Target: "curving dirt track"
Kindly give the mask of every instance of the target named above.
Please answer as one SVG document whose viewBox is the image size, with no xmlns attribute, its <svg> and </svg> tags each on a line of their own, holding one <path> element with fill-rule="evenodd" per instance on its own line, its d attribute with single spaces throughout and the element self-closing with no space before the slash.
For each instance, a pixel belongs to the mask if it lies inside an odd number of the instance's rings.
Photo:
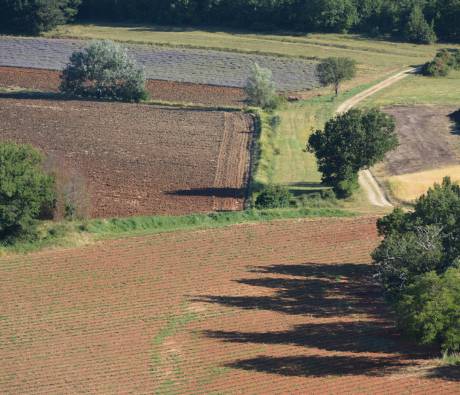
<svg viewBox="0 0 460 395">
<path fill-rule="evenodd" d="M 403 341 L 391 323 L 378 289 L 372 281 L 369 253 L 378 243 L 374 218 L 284 221 L 253 225 L 243 225 L 207 231 L 182 232 L 102 242 L 85 248 L 43 252 L 10 258 L 0 258 L 0 299 L 9 302 L 0 304 L 0 392 L 4 394 L 145 393 L 170 394 L 237 394 L 454 394 L 460 391 L 459 370 L 437 368 L 428 358 L 438 354 Z"/>
<path fill-rule="evenodd" d="M 411 68 L 390 77 L 368 89 L 350 98 L 340 105 L 336 111 L 338 114 L 346 112 L 360 103 L 367 98 L 401 80 L 417 70 L 416 68 Z M 362 188 L 366 191 L 369 201 L 374 205 L 380 207 L 391 207 L 393 206 L 386 197 L 384 192 L 370 171 L 367 169 L 361 171 L 359 175 L 359 182 Z"/>
<path fill-rule="evenodd" d="M 0 139 L 33 144 L 58 162 L 57 170 L 74 168 L 80 176 L 87 181 L 92 203 L 91 217 L 112 217 L 159 214 L 183 214 L 225 209 L 236 210 L 243 208 L 249 169 L 249 152 L 252 135 L 252 117 L 241 113 L 212 111 L 184 110 L 143 105 L 81 101 L 59 101 L 53 100 L 0 98 Z"/>
<path fill-rule="evenodd" d="M 239 88 L 171 81 L 153 80 L 147 80 L 146 87 L 152 100 L 168 101 L 173 102 L 181 102 L 214 106 L 224 105 L 231 106 L 242 107 L 247 97 L 243 89 Z M 31 69 L 15 67 L 0 67 L 0 87 L 15 88 L 22 88 L 38 90 L 49 92 L 59 92 L 60 78 L 61 73 L 59 71 L 38 69 Z"/>
</svg>

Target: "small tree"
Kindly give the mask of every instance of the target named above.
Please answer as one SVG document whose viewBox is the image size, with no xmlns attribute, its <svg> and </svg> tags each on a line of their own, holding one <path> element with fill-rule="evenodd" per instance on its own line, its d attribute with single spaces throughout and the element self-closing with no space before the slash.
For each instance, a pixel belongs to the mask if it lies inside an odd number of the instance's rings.
<svg viewBox="0 0 460 395">
<path fill-rule="evenodd" d="M 70 62 L 64 70 L 62 75 L 61 92 L 83 97 L 124 101 L 138 102 L 147 98 L 147 93 L 145 89 L 145 76 L 143 70 L 137 67 L 135 63 L 129 56 L 126 50 L 119 45 L 109 41 L 94 41 L 81 51 L 77 51 L 72 54 L 70 58 Z"/>
<path fill-rule="evenodd" d="M 326 59 L 317 66 L 317 72 L 319 80 L 322 86 L 326 86 L 333 85 L 336 97 L 338 96 L 340 85 L 343 81 L 349 80 L 355 77 L 356 73 L 356 62 L 352 59 L 340 57 L 332 57 Z"/>
<path fill-rule="evenodd" d="M 277 108 L 278 100 L 274 83 L 272 79 L 272 73 L 269 69 L 261 67 L 256 63 L 254 63 L 251 69 L 251 71 L 246 84 L 245 90 L 251 104 L 267 109 Z"/>
<path fill-rule="evenodd" d="M 436 42 L 437 38 L 433 28 L 426 20 L 422 10 L 419 6 L 414 6 L 410 14 L 404 33 L 405 39 L 418 44 L 431 44 Z"/>
<path fill-rule="evenodd" d="M 43 158 L 41 154 L 29 145 L 19 145 L 12 143 L 1 143 L 0 148 L 0 239 L 10 240 L 18 235 L 32 230 L 34 222 L 39 216 L 42 210 L 53 205 L 54 199 L 54 178 L 46 174 L 42 169 Z"/>
<path fill-rule="evenodd" d="M 324 183 L 331 185 L 338 197 L 349 197 L 357 187 L 358 174 L 359 170 L 369 167 L 382 160 L 387 152 L 397 147 L 398 139 L 395 130 L 395 123 L 392 117 L 376 109 L 366 110 L 353 109 L 332 119 L 326 123 L 324 131 L 318 130 L 310 136 L 307 146 L 308 151 L 316 154 L 318 166 L 323 175 L 322 179 Z"/>
</svg>

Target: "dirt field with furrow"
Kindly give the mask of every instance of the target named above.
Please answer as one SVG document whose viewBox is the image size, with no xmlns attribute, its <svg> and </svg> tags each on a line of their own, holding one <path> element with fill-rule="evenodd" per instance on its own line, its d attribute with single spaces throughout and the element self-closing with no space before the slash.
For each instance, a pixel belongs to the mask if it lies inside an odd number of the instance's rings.
<svg viewBox="0 0 460 395">
<path fill-rule="evenodd" d="M 457 393 L 460 389 L 458 372 L 437 367 L 432 359 L 438 353 L 406 342 L 398 334 L 373 279 L 369 254 L 378 242 L 374 218 L 279 221 L 262 224 L 249 224 L 204 231 L 180 232 L 100 242 L 83 248 L 48 251 L 0 259 L 0 298 L 9 302 L 0 306 L 0 352 L 3 358 L 0 373 L 0 392 L 7 394 L 25 393 L 48 394 L 91 392 L 96 393 L 264 394 L 287 393 L 303 394 L 348 393 L 376 394 L 393 393 Z"/>
<path fill-rule="evenodd" d="M 154 80 L 147 80 L 146 84 L 146 88 L 149 93 L 151 100 L 174 102 L 189 103 L 214 106 L 230 106 L 241 107 L 244 105 L 247 98 L 243 89 L 239 88 L 209 85 L 181 82 Z M 0 67 L 0 87 L 9 88 L 19 88 L 37 90 L 48 92 L 58 92 L 60 83 L 60 72 L 52 70 L 34 69 L 11 67 Z"/>
<path fill-rule="evenodd" d="M 71 171 L 86 184 L 90 196 L 90 217 L 117 217 L 137 215 L 168 214 L 185 214 L 224 209 L 236 210 L 242 208 L 249 174 L 250 150 L 252 135 L 252 119 L 249 115 L 233 112 L 177 109 L 144 105 L 82 101 L 60 101 L 56 100 L 0 98 L 0 139 L 32 144 L 47 154 L 51 171 L 64 172 Z"/>
</svg>

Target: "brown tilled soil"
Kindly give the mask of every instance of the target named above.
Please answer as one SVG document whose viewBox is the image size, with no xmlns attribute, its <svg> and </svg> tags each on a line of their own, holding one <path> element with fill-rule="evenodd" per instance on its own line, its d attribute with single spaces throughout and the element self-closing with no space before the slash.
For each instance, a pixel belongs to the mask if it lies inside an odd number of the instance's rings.
<svg viewBox="0 0 460 395">
<path fill-rule="evenodd" d="M 157 214 L 181 214 L 219 210 L 237 210 L 242 209 L 249 168 L 252 119 L 245 114 L 213 111 L 182 110 L 144 105 L 82 101 L 67 101 L 0 98 L 0 139 L 32 144 L 46 153 L 57 165 L 57 170 L 72 169 L 87 181 L 92 203 L 91 217 L 104 217 Z"/>
<path fill-rule="evenodd" d="M 390 175 L 398 175 L 422 171 L 452 165 L 460 164 L 460 138 L 458 130 L 456 130 L 451 115 L 459 108 L 450 106 L 397 106 L 386 108 L 385 112 L 392 115 L 396 118 L 397 130 L 400 141 L 400 146 L 388 154 L 385 161 L 385 174 Z"/>
<path fill-rule="evenodd" d="M 438 367 L 431 358 L 437 354 L 402 340 L 388 316 L 378 288 L 373 282 L 369 254 L 378 242 L 374 218 L 283 221 L 254 225 L 243 225 L 207 231 L 182 232 L 109 241 L 78 249 L 52 251 L 0 259 L 0 299 L 0 351 L 2 358 L 0 373 L 0 392 L 5 394 L 142 393 L 212 394 L 452 394 L 460 392 L 459 369 Z"/>
<path fill-rule="evenodd" d="M 218 105 L 235 106 L 239 107 L 243 106 L 246 96 L 243 89 L 237 88 L 216 86 L 177 82 L 156 80 L 148 80 L 146 86 L 152 100 L 156 100 L 220 106 Z M 40 90 L 44 91 L 55 92 L 59 91 L 60 77 L 60 72 L 49 70 L 32 69 L 9 67 L 0 67 L 0 87 L 15 87 Z"/>
</svg>

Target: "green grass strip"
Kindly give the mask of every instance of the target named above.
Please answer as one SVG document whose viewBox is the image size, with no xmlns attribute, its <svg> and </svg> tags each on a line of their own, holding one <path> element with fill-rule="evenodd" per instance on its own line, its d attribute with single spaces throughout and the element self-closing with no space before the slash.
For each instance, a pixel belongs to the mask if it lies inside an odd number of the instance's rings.
<svg viewBox="0 0 460 395">
<path fill-rule="evenodd" d="M 254 210 L 250 210 L 238 212 L 226 212 L 203 214 L 194 214 L 182 216 L 160 216 L 119 218 L 104 220 L 92 220 L 84 225 L 84 230 L 89 233 L 97 236 L 97 238 L 108 238 L 116 236 L 125 235 L 151 234 L 184 230 L 189 230 L 208 229 L 222 227 L 237 224 L 256 222 L 266 222 L 275 220 L 305 218 L 308 217 L 350 217 L 356 215 L 352 212 L 334 208 L 294 208 L 292 209 Z"/>
</svg>

